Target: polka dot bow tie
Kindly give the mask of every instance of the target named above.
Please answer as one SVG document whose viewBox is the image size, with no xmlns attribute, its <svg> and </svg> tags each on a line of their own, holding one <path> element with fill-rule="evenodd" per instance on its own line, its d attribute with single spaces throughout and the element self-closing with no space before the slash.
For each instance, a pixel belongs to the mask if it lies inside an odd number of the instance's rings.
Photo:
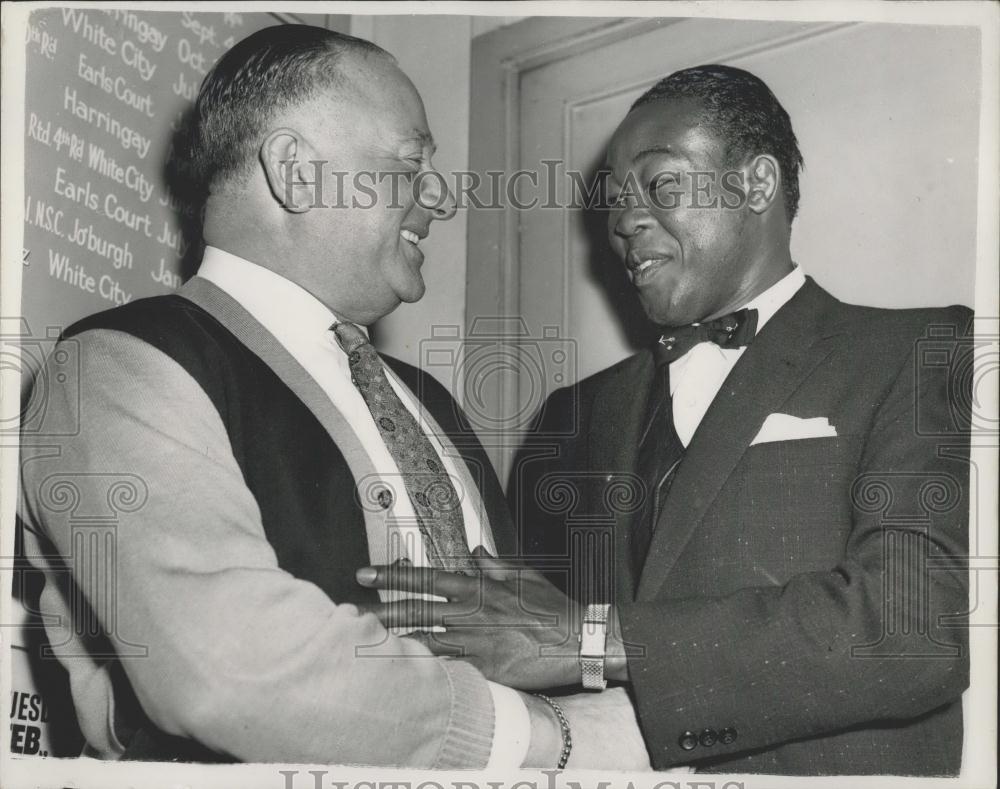
<svg viewBox="0 0 1000 789">
<path fill-rule="evenodd" d="M 432 566 L 454 572 L 469 573 L 478 569 L 467 545 L 460 498 L 436 451 L 416 419 L 399 398 L 386 376 L 381 360 L 366 336 L 355 324 L 338 322 L 332 328 L 338 342 L 347 355 L 353 382 L 365 401 L 384 442 L 401 474 L 403 485 L 416 514 L 425 549 Z"/>
<path fill-rule="evenodd" d="M 681 327 L 668 329 L 659 339 L 654 347 L 654 354 L 657 365 L 668 364 L 678 359 L 699 343 L 711 342 L 724 349 L 735 349 L 749 345 L 755 337 L 758 317 L 757 309 L 743 309 L 704 323 L 696 323 Z"/>
</svg>

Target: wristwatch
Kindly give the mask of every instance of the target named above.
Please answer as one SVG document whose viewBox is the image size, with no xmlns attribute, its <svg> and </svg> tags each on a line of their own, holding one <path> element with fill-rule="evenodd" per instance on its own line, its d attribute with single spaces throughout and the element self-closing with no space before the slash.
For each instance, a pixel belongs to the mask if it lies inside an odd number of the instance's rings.
<svg viewBox="0 0 1000 789">
<path fill-rule="evenodd" d="M 590 604 L 586 606 L 580 636 L 580 654 L 579 659 L 581 667 L 582 687 L 587 690 L 602 691 L 608 686 L 605 677 L 605 663 L 607 626 L 610 604 Z"/>
</svg>

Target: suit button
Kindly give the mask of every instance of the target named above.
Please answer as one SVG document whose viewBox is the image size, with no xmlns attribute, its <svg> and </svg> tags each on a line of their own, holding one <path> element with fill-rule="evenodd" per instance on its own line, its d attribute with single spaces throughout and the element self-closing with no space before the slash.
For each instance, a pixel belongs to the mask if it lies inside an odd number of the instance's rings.
<svg viewBox="0 0 1000 789">
<path fill-rule="evenodd" d="M 702 729 L 698 739 L 701 746 L 706 747 L 711 747 L 717 742 L 718 736 L 716 731 L 710 728 Z"/>
<path fill-rule="evenodd" d="M 687 751 L 693 750 L 698 744 L 698 737 L 692 731 L 686 731 L 681 736 L 678 741 L 679 746 L 684 750 Z"/>
<path fill-rule="evenodd" d="M 719 742 L 725 745 L 731 745 L 737 738 L 737 732 L 734 728 L 726 727 L 719 732 Z"/>
</svg>

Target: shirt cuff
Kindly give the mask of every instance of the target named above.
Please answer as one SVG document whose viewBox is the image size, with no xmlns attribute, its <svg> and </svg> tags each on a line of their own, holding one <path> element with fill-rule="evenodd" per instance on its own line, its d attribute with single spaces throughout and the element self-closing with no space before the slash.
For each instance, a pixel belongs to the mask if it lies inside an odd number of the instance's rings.
<svg viewBox="0 0 1000 789">
<path fill-rule="evenodd" d="M 497 683 L 487 682 L 488 686 L 493 698 L 495 719 L 492 746 L 486 769 L 497 768 L 519 768 L 526 758 L 530 744 L 530 717 L 526 706 L 517 691 Z"/>
</svg>

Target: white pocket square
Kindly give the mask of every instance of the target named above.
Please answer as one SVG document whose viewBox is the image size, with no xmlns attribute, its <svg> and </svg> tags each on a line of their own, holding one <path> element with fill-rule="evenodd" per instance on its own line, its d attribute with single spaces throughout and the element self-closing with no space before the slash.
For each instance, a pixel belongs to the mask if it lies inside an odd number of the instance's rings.
<svg viewBox="0 0 1000 789">
<path fill-rule="evenodd" d="M 781 413 L 772 413 L 765 420 L 761 428 L 750 444 L 751 446 L 763 443 L 825 437 L 833 437 L 838 436 L 835 427 L 831 425 L 827 417 L 801 418 Z"/>
</svg>

